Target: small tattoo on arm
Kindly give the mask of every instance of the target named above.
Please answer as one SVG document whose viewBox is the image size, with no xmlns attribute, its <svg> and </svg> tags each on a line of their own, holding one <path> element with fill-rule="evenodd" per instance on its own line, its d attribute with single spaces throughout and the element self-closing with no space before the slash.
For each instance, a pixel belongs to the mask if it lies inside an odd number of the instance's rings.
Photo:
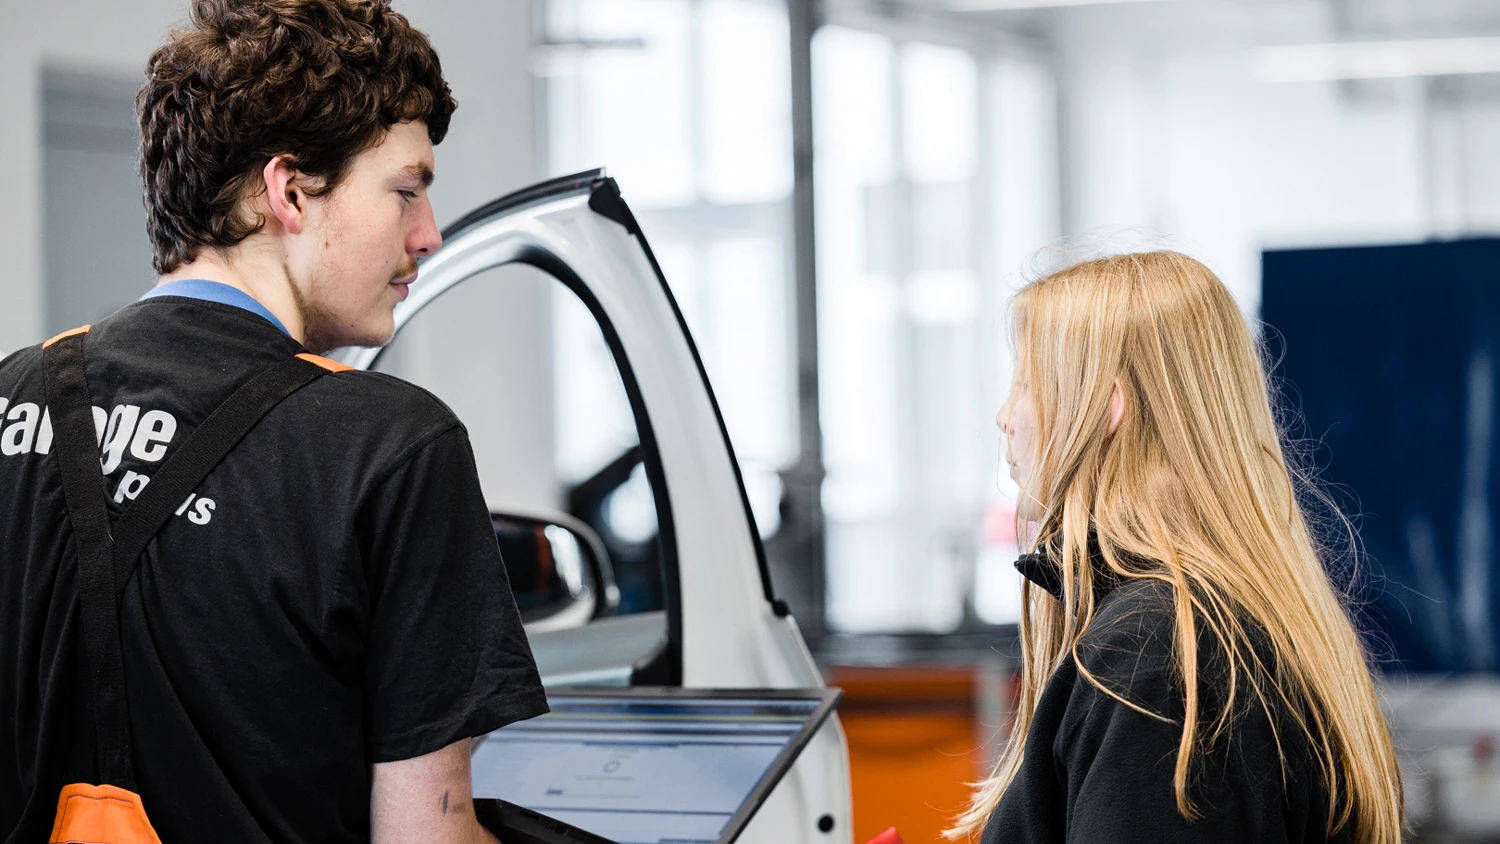
<svg viewBox="0 0 1500 844">
<path fill-rule="evenodd" d="M 442 811 L 444 816 L 448 815 L 449 799 L 449 792 L 445 791 L 442 800 Z"/>
</svg>

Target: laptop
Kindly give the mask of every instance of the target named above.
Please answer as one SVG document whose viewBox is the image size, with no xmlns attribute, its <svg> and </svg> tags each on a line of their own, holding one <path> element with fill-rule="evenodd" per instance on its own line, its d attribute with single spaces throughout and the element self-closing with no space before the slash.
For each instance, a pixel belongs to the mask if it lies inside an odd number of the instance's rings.
<svg viewBox="0 0 1500 844">
<path fill-rule="evenodd" d="M 481 820 L 507 844 L 731 844 L 835 707 L 842 693 L 838 689 L 700 690 L 671 687 L 634 687 L 626 689 L 578 688 L 548 690 L 551 713 L 497 730 L 476 741 L 472 758 L 473 793 Z"/>
</svg>

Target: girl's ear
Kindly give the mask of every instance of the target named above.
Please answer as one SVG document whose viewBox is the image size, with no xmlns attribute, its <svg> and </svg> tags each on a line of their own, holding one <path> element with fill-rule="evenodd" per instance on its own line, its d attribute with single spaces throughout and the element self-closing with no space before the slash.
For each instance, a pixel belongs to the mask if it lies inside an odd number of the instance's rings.
<svg viewBox="0 0 1500 844">
<path fill-rule="evenodd" d="M 1117 379 L 1113 386 L 1109 403 L 1106 435 L 1112 435 L 1122 422 L 1125 414 L 1125 399 L 1122 387 Z"/>
</svg>

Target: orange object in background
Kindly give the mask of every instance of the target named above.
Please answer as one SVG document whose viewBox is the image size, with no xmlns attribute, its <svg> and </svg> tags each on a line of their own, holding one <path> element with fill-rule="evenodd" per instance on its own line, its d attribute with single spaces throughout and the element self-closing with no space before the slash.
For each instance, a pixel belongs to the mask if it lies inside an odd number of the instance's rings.
<svg viewBox="0 0 1500 844">
<path fill-rule="evenodd" d="M 968 785 L 985 775 L 986 741 L 996 726 L 980 727 L 976 702 L 979 691 L 975 669 L 968 667 L 829 668 L 828 683 L 845 691 L 838 713 L 848 738 L 852 769 L 853 841 L 867 842 L 893 827 L 901 833 L 895 840 L 919 844 L 947 844 L 940 834 L 970 799 Z"/>
<path fill-rule="evenodd" d="M 894 827 L 892 827 L 866 842 L 866 844 L 906 844 Z"/>
</svg>

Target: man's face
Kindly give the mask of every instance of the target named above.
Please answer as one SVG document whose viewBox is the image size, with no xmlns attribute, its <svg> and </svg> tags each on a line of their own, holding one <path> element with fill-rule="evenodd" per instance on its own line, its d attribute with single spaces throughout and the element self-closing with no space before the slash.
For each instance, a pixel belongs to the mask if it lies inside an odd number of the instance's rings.
<svg viewBox="0 0 1500 844">
<path fill-rule="evenodd" d="M 426 191 L 433 174 L 433 152 L 424 122 L 409 122 L 393 125 L 378 144 L 352 159 L 341 182 L 329 193 L 307 200 L 306 221 L 302 233 L 288 249 L 286 260 L 293 296 L 304 321 L 305 346 L 317 353 L 344 346 L 377 346 L 388 342 L 394 333 L 393 308 L 407 296 L 408 285 L 417 275 L 416 257 L 436 252 L 442 242 Z"/>
</svg>

